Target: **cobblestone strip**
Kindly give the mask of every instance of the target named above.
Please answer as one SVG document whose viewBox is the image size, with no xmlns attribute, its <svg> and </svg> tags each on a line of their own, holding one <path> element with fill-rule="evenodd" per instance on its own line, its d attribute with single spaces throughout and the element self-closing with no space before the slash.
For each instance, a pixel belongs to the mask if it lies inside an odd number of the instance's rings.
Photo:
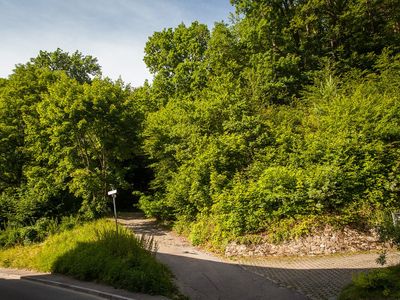
<svg viewBox="0 0 400 300">
<path fill-rule="evenodd" d="M 293 289 L 301 293 L 311 299 L 336 299 L 343 287 L 350 283 L 353 276 L 361 272 L 365 272 L 379 267 L 375 261 L 378 255 L 375 253 L 359 254 L 314 257 L 282 258 L 237 258 L 237 263 L 243 268 L 266 278 L 284 287 Z M 388 254 L 388 265 L 391 265 L 400 263 L 400 253 L 393 252 Z"/>
</svg>

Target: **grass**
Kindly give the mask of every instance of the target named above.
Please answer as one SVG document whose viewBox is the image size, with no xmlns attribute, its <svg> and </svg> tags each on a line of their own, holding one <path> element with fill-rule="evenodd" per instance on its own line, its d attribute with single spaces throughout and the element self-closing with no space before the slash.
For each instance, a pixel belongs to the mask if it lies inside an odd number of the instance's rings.
<svg viewBox="0 0 400 300">
<path fill-rule="evenodd" d="M 391 299 L 400 299 L 400 265 L 396 265 L 388 268 L 374 270 L 367 273 L 361 273 L 353 278 L 353 282 L 342 291 L 339 297 L 339 300 L 345 300 L 362 299 L 366 300 Z"/>
<path fill-rule="evenodd" d="M 18 246 L 0 251 L 0 265 L 4 267 L 32 269 L 47 272 L 54 272 L 68 275 L 81 280 L 97 281 L 111 285 L 117 288 L 122 288 L 130 291 L 164 295 L 173 298 L 180 298 L 178 291 L 172 281 L 172 274 L 165 266 L 157 262 L 151 250 L 155 250 L 155 245 L 152 239 L 139 239 L 127 229 L 120 227 L 117 235 L 115 231 L 115 224 L 106 220 L 100 220 L 84 224 L 49 237 L 43 243 L 24 246 Z"/>
</svg>

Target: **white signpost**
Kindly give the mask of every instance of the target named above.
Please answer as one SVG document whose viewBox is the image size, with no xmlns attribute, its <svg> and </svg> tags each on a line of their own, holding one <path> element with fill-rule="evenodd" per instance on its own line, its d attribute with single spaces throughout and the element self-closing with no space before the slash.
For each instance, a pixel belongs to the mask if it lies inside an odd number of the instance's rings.
<svg viewBox="0 0 400 300">
<path fill-rule="evenodd" d="M 114 215 L 116 227 L 116 232 L 118 235 L 118 226 L 117 219 L 116 202 L 116 198 L 117 190 L 115 189 L 112 190 L 107 193 L 109 194 L 107 195 L 112 196 L 113 200 Z"/>
</svg>

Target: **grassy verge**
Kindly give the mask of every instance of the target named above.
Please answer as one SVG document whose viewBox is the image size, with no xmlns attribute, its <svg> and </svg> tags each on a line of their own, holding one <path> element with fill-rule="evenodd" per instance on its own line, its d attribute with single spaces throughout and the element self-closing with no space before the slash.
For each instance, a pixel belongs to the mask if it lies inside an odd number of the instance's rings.
<svg viewBox="0 0 400 300">
<path fill-rule="evenodd" d="M 382 269 L 374 270 L 367 273 L 362 273 L 353 278 L 353 282 L 343 290 L 339 297 L 339 300 L 368 299 L 374 300 L 381 299 L 400 299 L 400 265 L 395 266 Z"/>
<path fill-rule="evenodd" d="M 48 237 L 43 243 L 24 246 L 18 246 L 0 251 L 0 265 L 4 267 L 23 268 L 53 272 L 69 275 L 78 279 L 102 282 L 118 288 L 122 288 L 135 292 L 164 295 L 173 298 L 179 298 L 178 292 L 171 279 L 172 275 L 166 267 L 156 261 L 154 256 L 149 250 L 154 247 L 152 240 L 138 239 L 128 230 L 124 228 L 120 228 L 117 236 L 114 223 L 104 220 L 94 221 Z"/>
</svg>

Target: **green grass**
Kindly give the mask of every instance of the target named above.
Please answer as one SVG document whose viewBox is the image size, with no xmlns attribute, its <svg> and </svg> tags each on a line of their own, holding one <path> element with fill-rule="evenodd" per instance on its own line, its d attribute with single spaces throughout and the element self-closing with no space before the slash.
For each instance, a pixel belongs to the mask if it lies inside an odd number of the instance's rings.
<svg viewBox="0 0 400 300">
<path fill-rule="evenodd" d="M 0 265 L 6 267 L 31 269 L 48 272 L 54 272 L 68 275 L 81 280 L 95 281 L 136 292 L 164 295 L 173 298 L 180 298 L 179 293 L 172 281 L 172 274 L 166 267 L 155 260 L 154 254 L 149 250 L 154 249 L 154 242 L 150 239 L 138 239 L 127 229 L 120 227 L 117 235 L 115 231 L 115 224 L 106 220 L 101 220 L 88 223 L 49 237 L 43 243 L 24 246 L 18 246 L 0 251 Z"/>
<path fill-rule="evenodd" d="M 400 299 L 400 265 L 374 270 L 367 273 L 362 273 L 353 278 L 353 282 L 342 291 L 339 297 L 339 300 L 368 299 L 374 300 L 383 299 Z"/>
</svg>

